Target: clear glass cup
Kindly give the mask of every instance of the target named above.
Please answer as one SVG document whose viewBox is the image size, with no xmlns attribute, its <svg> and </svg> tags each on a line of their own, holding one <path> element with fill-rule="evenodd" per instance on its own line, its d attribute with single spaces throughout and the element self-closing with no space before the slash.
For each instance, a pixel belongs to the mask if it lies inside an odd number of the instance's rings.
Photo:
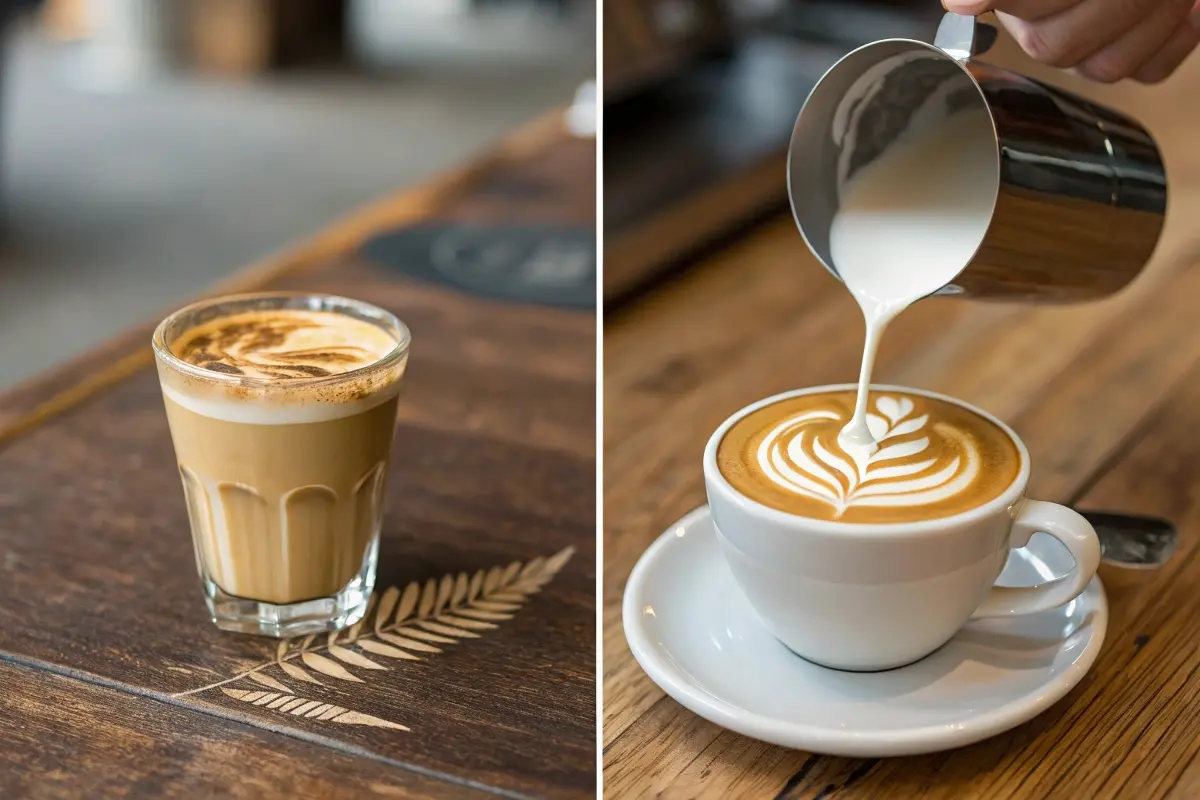
<svg viewBox="0 0 1200 800">
<path fill-rule="evenodd" d="M 283 638 L 339 629 L 361 619 L 374 586 L 386 475 L 396 421 L 398 392 L 406 368 L 411 334 L 393 314 L 363 302 L 321 294 L 266 293 L 222 297 L 188 306 L 167 317 L 154 332 L 153 345 L 171 433 L 182 480 L 198 568 L 213 621 L 221 629 Z M 396 346 L 373 364 L 343 373 L 313 377 L 266 378 L 220 372 L 183 361 L 172 350 L 173 343 L 196 326 L 224 316 L 277 309 L 299 309 L 344 314 L 377 327 L 393 338 Z"/>
</svg>

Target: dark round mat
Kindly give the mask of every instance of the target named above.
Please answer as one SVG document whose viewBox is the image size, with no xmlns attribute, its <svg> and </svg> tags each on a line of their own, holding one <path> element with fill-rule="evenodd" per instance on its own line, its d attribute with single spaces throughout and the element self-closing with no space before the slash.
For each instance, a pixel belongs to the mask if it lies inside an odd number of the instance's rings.
<svg viewBox="0 0 1200 800">
<path fill-rule="evenodd" d="M 421 224 L 388 232 L 365 243 L 359 253 L 375 264 L 411 277 L 499 300 L 593 310 L 596 299 L 596 256 L 595 229 L 569 225 L 497 225 L 447 222 Z"/>
</svg>

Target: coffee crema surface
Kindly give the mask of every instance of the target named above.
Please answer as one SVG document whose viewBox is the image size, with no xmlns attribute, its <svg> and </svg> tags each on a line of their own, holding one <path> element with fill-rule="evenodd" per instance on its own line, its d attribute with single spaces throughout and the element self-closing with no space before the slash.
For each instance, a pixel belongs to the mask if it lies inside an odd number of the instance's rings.
<svg viewBox="0 0 1200 800">
<path fill-rule="evenodd" d="M 221 373 L 268 379 L 309 378 L 341 374 L 376 363 L 396 347 L 396 341 L 387 332 L 370 323 L 345 314 L 299 309 L 276 309 L 267 311 L 254 311 L 219 317 L 192 328 L 171 345 L 172 352 L 181 359 L 202 368 Z"/>
<path fill-rule="evenodd" d="M 787 398 L 749 413 L 731 426 L 718 444 L 717 461 L 720 472 L 734 488 L 751 499 L 781 511 L 815 519 L 863 523 L 897 523 L 947 517 L 970 510 L 1000 496 L 1018 476 L 1022 457 L 1013 441 L 997 424 L 959 405 L 921 395 L 898 392 L 871 392 L 867 421 L 877 448 L 859 447 L 839 440 L 839 434 L 855 411 L 856 391 L 841 390 Z"/>
</svg>

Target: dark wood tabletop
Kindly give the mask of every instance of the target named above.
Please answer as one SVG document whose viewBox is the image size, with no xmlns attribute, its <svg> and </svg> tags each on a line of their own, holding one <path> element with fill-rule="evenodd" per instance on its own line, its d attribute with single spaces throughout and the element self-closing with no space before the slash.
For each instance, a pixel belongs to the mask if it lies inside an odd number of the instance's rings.
<svg viewBox="0 0 1200 800">
<path fill-rule="evenodd" d="M 963 749 L 920 757 L 881 759 L 832 758 L 768 745 L 709 724 L 665 695 L 641 670 L 625 644 L 620 602 L 628 575 L 644 549 L 671 523 L 705 501 L 700 455 L 711 431 L 743 405 L 788 389 L 856 380 L 864 328 L 855 301 L 811 257 L 789 216 L 781 215 L 606 315 L 604 362 L 604 771 L 606 796 L 838 798 L 1015 798 L 1200 798 L 1200 429 L 1200 137 L 1200 57 L 1194 56 L 1172 80 L 1160 86 L 1089 86 L 1061 75 L 1050 78 L 1134 115 L 1154 133 L 1166 157 L 1170 191 L 1167 225 L 1154 261 L 1128 290 L 1103 302 L 1074 306 L 1029 306 L 937 299 L 922 301 L 900 317 L 885 335 L 876 368 L 876 380 L 941 391 L 977 404 L 1010 422 L 1030 447 L 1033 469 L 1030 496 L 1079 506 L 1167 517 L 1180 528 L 1180 550 L 1159 570 L 1134 571 L 1105 566 L 1099 572 L 1111 606 L 1108 632 L 1097 664 L 1067 697 L 1026 725 Z M 1044 76 L 1005 40 L 985 60 Z"/>
<path fill-rule="evenodd" d="M 466 167 L 365 209 L 286 253 L 243 271 L 210 294 L 270 288 L 328 292 L 367 300 L 395 312 L 415 337 L 392 458 L 375 606 L 365 625 L 340 635 L 284 642 L 219 632 L 208 619 L 195 569 L 187 520 L 149 344 L 154 309 L 125 335 L 0 397 L 0 797 L 137 797 L 592 796 L 595 784 L 595 310 L 516 301 L 412 276 L 405 263 L 381 260 L 368 242 L 385 233 L 451 223 L 575 231 L 588 240 L 595 234 L 594 141 L 570 136 L 557 113 L 530 124 Z M 382 645 L 373 619 L 402 613 L 413 638 L 406 650 Z"/>
</svg>

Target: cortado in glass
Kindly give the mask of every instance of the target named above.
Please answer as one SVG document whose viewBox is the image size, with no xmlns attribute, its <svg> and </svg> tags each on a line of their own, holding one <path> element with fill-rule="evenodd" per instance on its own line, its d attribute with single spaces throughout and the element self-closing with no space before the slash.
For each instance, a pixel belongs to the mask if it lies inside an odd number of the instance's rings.
<svg viewBox="0 0 1200 800">
<path fill-rule="evenodd" d="M 411 334 L 394 315 L 366 303 L 319 294 L 275 293 L 223 297 L 191 305 L 166 318 L 152 337 L 162 391 L 187 506 L 198 568 L 213 621 L 221 629 L 283 638 L 343 628 L 361 618 L 374 585 L 385 480 L 396 419 L 398 393 L 407 362 Z"/>
</svg>

